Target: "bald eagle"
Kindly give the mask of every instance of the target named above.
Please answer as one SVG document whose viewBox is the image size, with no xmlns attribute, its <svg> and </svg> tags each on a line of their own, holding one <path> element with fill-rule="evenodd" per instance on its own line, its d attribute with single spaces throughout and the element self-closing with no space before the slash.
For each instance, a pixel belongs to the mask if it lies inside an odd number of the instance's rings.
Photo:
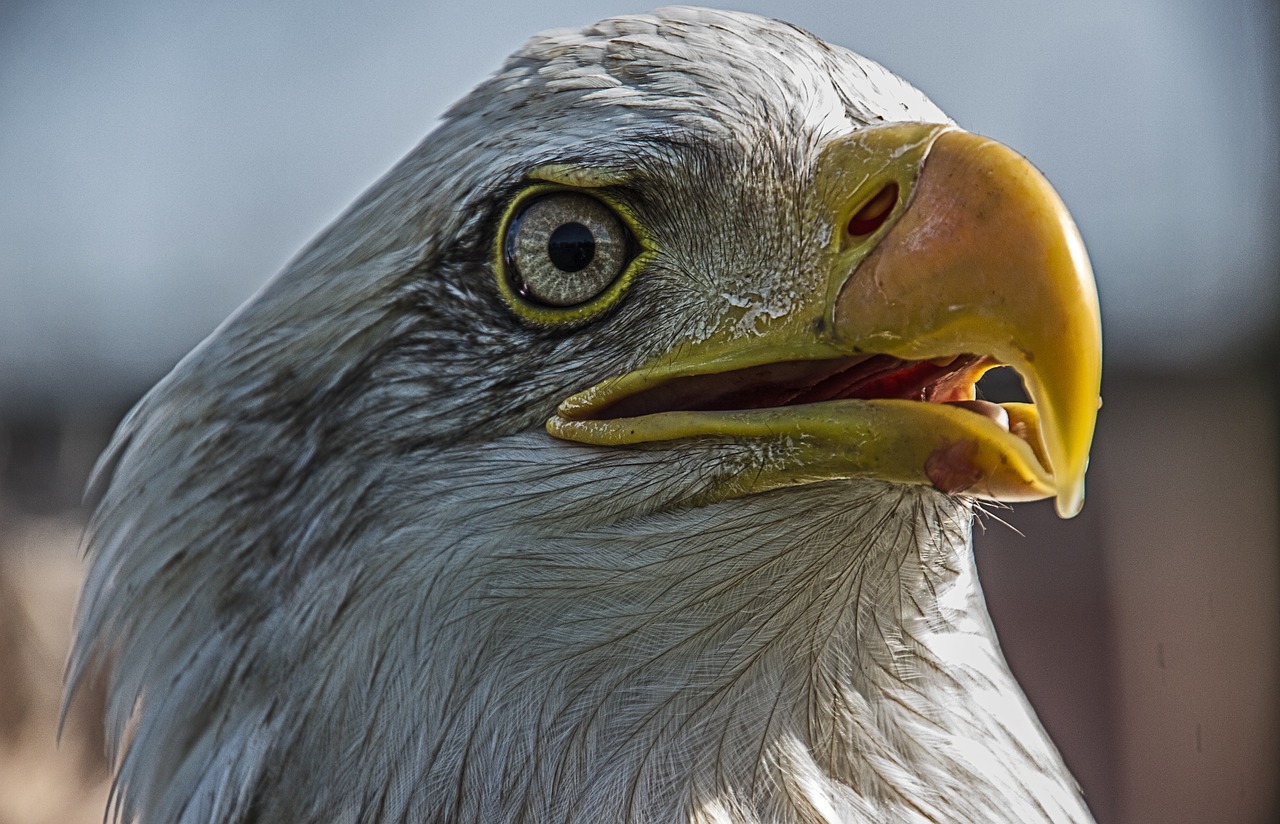
<svg viewBox="0 0 1280 824">
<path fill-rule="evenodd" d="M 1097 405 L 1101 341 L 1094 283 L 1078 232 L 1048 182 L 1014 151 L 960 129 L 919 91 L 878 65 L 786 24 L 745 14 L 680 7 L 537 35 L 444 116 L 438 128 L 161 381 L 126 418 L 96 471 L 88 570 L 68 684 L 106 677 L 106 727 L 116 769 L 111 815 L 138 824 L 503 823 L 1080 822 L 1091 818 L 1076 786 L 1005 665 L 976 580 L 970 540 L 975 503 L 1055 497 L 1061 514 L 1078 511 Z M 1034 403 L 998 405 L 974 398 L 977 377 L 997 364 L 1017 368 Z"/>
</svg>

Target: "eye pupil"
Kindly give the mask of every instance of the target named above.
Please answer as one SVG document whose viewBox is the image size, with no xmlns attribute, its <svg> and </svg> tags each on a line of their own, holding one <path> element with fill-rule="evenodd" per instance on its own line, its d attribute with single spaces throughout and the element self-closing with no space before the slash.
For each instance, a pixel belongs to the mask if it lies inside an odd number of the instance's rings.
<svg viewBox="0 0 1280 824">
<path fill-rule="evenodd" d="M 590 229 L 578 222 L 567 222 L 557 227 L 548 238 L 547 251 L 551 262 L 560 270 L 567 273 L 578 272 L 590 265 L 596 254 L 596 240 Z"/>
</svg>

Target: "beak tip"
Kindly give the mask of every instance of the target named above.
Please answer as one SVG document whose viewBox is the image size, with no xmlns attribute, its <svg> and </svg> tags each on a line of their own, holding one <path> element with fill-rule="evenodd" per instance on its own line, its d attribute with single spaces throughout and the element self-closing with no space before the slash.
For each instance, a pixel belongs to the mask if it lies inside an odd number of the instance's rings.
<svg viewBox="0 0 1280 824">
<path fill-rule="evenodd" d="M 1058 516 L 1063 519 L 1073 518 L 1079 514 L 1083 507 L 1084 499 L 1084 483 L 1082 477 L 1076 482 L 1068 485 L 1059 491 L 1055 499 L 1055 509 Z"/>
</svg>

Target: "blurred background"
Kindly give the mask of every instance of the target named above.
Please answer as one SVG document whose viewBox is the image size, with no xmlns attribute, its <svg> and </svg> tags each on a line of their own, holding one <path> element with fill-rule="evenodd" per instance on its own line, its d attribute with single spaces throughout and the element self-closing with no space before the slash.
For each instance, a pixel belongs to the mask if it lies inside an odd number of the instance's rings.
<svg viewBox="0 0 1280 824">
<path fill-rule="evenodd" d="M 1276 822 L 1280 750 L 1280 549 L 1276 394 L 1280 381 L 1280 148 L 1280 14 L 1265 0 L 1066 0 L 1062 3 L 832 0 L 736 1 L 729 6 L 784 18 L 883 63 L 923 89 L 962 125 L 1020 149 L 1044 171 L 1071 207 L 1091 252 L 1102 296 L 1107 362 L 1086 510 L 1072 522 L 1058 521 L 1045 505 L 1018 506 L 987 520 L 978 544 L 983 579 L 1007 654 L 1102 822 Z M 353 5 L 281 0 L 270 2 L 13 2 L 0 3 L 0 824 L 98 822 L 107 785 L 92 696 L 75 708 L 60 750 L 53 749 L 57 696 L 79 573 L 80 494 L 87 472 L 121 415 L 148 387 L 430 129 L 439 114 L 534 32 L 647 8 L 629 3 L 497 0 L 474 5 L 379 0 Z"/>
</svg>

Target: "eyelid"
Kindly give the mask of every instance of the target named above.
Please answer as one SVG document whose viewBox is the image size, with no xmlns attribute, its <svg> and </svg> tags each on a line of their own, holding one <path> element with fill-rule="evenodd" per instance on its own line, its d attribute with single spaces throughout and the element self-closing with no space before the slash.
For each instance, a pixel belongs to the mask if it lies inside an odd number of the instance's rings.
<svg viewBox="0 0 1280 824">
<path fill-rule="evenodd" d="M 591 167 L 562 163 L 554 163 L 541 165 L 530 170 L 527 175 L 528 179 L 574 188 L 596 189 L 623 185 L 634 179 L 633 172 L 616 167 Z"/>
</svg>

